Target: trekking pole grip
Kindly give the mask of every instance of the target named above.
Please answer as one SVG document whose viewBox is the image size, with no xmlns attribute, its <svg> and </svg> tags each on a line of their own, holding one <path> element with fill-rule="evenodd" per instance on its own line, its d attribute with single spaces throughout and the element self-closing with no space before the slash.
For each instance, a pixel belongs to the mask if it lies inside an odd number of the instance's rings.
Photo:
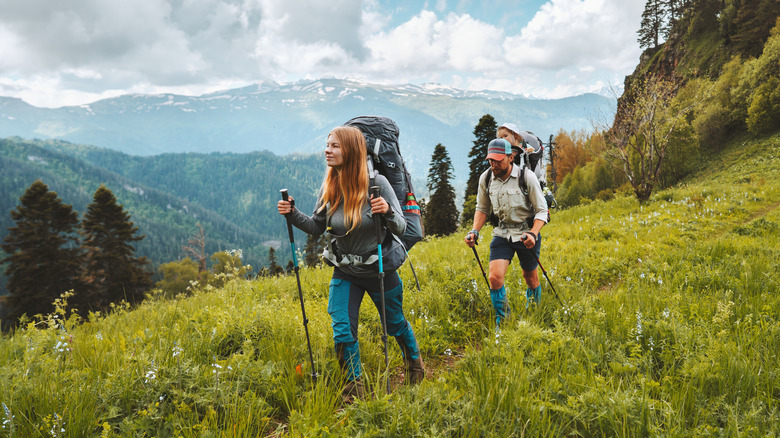
<svg viewBox="0 0 780 438">
<path fill-rule="evenodd" d="M 288 231 L 290 242 L 294 242 L 293 232 L 290 217 L 291 212 L 285 215 Z M 281 196 L 283 201 L 288 201 L 289 197 L 288 190 L 286 189 L 280 189 Z M 294 200 L 291 204 L 291 208 L 295 207 L 294 206 Z"/>
<path fill-rule="evenodd" d="M 376 230 L 377 244 L 381 246 L 381 223 L 379 215 L 374 215 L 375 228 Z M 372 199 L 376 199 L 380 197 L 380 187 L 376 186 L 371 186 L 369 191 L 372 197 Z"/>
</svg>

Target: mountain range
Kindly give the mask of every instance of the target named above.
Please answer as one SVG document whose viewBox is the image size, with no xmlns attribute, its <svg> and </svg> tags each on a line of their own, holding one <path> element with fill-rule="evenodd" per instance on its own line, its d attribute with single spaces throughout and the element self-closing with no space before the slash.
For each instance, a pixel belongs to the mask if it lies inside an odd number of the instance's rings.
<svg viewBox="0 0 780 438">
<path fill-rule="evenodd" d="M 439 85 L 382 86 L 350 80 L 323 79 L 297 82 L 285 85 L 269 82 L 197 96 L 167 94 L 155 95 L 127 95 L 101 100 L 90 104 L 57 108 L 38 108 L 16 98 L 0 97 L 0 138 L 14 136 L 30 139 L 55 139 L 107 148 L 138 156 L 191 152 L 209 153 L 218 152 L 246 153 L 256 151 L 270 151 L 277 155 L 293 153 L 314 153 L 320 151 L 329 130 L 357 115 L 383 115 L 395 119 L 401 130 L 401 150 L 412 173 L 424 179 L 434 147 L 439 143 L 445 145 L 453 162 L 455 183 L 467 180 L 467 155 L 473 144 L 473 129 L 483 115 L 490 114 L 500 123 L 511 120 L 523 129 L 532 131 L 545 141 L 562 130 L 591 130 L 595 122 L 610 122 L 615 112 L 616 100 L 602 95 L 588 94 L 559 99 L 535 99 L 503 92 L 483 91 L 466 91 Z"/>
</svg>

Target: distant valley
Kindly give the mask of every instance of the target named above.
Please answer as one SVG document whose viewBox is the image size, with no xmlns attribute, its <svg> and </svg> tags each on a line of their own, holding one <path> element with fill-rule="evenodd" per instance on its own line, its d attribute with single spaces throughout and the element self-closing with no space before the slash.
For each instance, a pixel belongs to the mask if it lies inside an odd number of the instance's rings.
<svg viewBox="0 0 780 438">
<path fill-rule="evenodd" d="M 208 153 L 270 151 L 277 155 L 293 153 L 312 153 L 320 151 L 328 131 L 355 116 L 368 114 L 389 116 L 397 122 L 401 131 L 401 148 L 408 165 L 416 176 L 425 177 L 433 149 L 439 143 L 444 145 L 453 161 L 456 183 L 467 179 L 467 154 L 472 146 L 474 126 L 484 114 L 491 114 L 498 122 L 511 121 L 535 133 L 545 141 L 560 130 L 591 130 L 594 121 L 611 121 L 616 105 L 614 99 L 595 94 L 550 100 L 533 99 L 502 92 L 474 92 L 433 85 L 380 86 L 353 81 L 329 79 L 297 82 L 289 85 L 266 83 L 193 97 L 169 94 L 157 95 L 129 95 L 98 101 L 88 105 L 51 109 L 34 107 L 18 99 L 0 97 L 0 137 L 17 136 L 28 139 L 56 139 L 111 149 L 138 156 L 188 152 Z"/>
</svg>

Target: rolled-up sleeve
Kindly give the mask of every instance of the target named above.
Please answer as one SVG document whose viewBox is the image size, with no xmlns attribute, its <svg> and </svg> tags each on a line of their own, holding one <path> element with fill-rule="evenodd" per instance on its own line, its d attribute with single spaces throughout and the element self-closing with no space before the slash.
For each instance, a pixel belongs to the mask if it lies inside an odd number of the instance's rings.
<svg viewBox="0 0 780 438">
<path fill-rule="evenodd" d="M 492 211 L 492 207 L 491 203 L 490 198 L 487 191 L 487 173 L 491 171 L 489 169 L 480 175 L 475 208 L 477 212 L 478 211 L 487 215 L 490 215 Z"/>
</svg>

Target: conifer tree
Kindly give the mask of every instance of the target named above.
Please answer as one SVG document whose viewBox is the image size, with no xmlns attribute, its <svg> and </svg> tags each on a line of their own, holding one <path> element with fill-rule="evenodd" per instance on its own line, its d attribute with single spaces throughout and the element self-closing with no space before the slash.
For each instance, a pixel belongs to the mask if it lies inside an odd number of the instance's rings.
<svg viewBox="0 0 780 438">
<path fill-rule="evenodd" d="M 469 176 L 467 182 L 464 200 L 463 211 L 461 217 L 461 223 L 468 223 L 473 217 L 475 209 L 475 201 L 479 182 L 479 178 L 482 173 L 489 168 L 485 158 L 487 144 L 496 137 L 497 124 L 494 118 L 489 113 L 481 117 L 473 132 L 475 137 L 472 147 L 468 155 L 469 159 Z"/>
<path fill-rule="evenodd" d="M 66 291 L 73 290 L 77 295 L 82 289 L 79 279 L 79 272 L 82 261 L 82 254 L 78 246 L 78 238 L 75 232 L 78 221 L 78 216 L 71 206 L 63 203 L 55 192 L 49 190 L 46 184 L 38 179 L 28 188 L 20 199 L 20 204 L 16 209 L 11 211 L 11 216 L 17 225 L 8 228 L 8 235 L 3 239 L 2 250 L 9 255 L 0 262 L 8 263 L 5 272 L 8 277 L 7 286 L 9 293 L 3 300 L 8 310 L 6 320 L 14 325 L 19 317 L 25 314 L 31 316 L 50 313 L 53 309 L 53 301 Z"/>
<path fill-rule="evenodd" d="M 206 248 L 205 232 L 203 226 L 199 223 L 196 224 L 199 233 L 188 239 L 188 245 L 183 246 L 182 248 L 185 253 L 192 255 L 197 262 L 198 268 L 198 272 L 202 274 L 206 272 L 206 253 L 205 246 Z"/>
<path fill-rule="evenodd" d="M 135 234 L 139 231 L 130 220 L 130 216 L 118 202 L 112 192 L 104 186 L 100 186 L 96 191 L 82 222 L 83 246 L 86 252 L 85 280 L 91 288 L 89 302 L 81 303 L 81 307 L 102 307 L 125 300 L 129 302 L 141 301 L 144 293 L 152 286 L 151 273 L 142 269 L 148 262 L 145 257 L 134 257 L 135 248 L 130 243 L 142 240 L 145 236 Z"/>
<path fill-rule="evenodd" d="M 641 48 L 654 48 L 659 46 L 659 39 L 664 29 L 666 19 L 668 12 L 666 4 L 664 0 L 647 0 L 638 32 L 638 42 Z"/>
<path fill-rule="evenodd" d="M 429 169 L 428 180 L 428 190 L 431 195 L 426 208 L 426 214 L 424 218 L 426 233 L 432 235 L 448 235 L 456 231 L 458 226 L 458 213 L 455 203 L 455 193 L 450 181 L 453 177 L 453 166 L 445 147 L 440 143 L 434 149 Z"/>
<path fill-rule="evenodd" d="M 733 2 L 737 8 L 733 23 L 732 48 L 732 53 L 741 55 L 745 59 L 752 57 L 759 57 L 764 50 L 764 46 L 780 14 L 780 1 L 774 0 L 743 0 L 738 2 Z"/>
<path fill-rule="evenodd" d="M 308 234 L 305 248 L 304 265 L 310 267 L 317 266 L 320 260 L 320 254 L 326 243 L 327 234 L 323 234 L 319 236 Z"/>
<path fill-rule="evenodd" d="M 273 247 L 269 247 L 268 258 L 269 262 L 268 269 L 269 275 L 277 276 L 284 272 L 284 270 L 278 263 L 276 257 L 276 251 Z"/>
</svg>

